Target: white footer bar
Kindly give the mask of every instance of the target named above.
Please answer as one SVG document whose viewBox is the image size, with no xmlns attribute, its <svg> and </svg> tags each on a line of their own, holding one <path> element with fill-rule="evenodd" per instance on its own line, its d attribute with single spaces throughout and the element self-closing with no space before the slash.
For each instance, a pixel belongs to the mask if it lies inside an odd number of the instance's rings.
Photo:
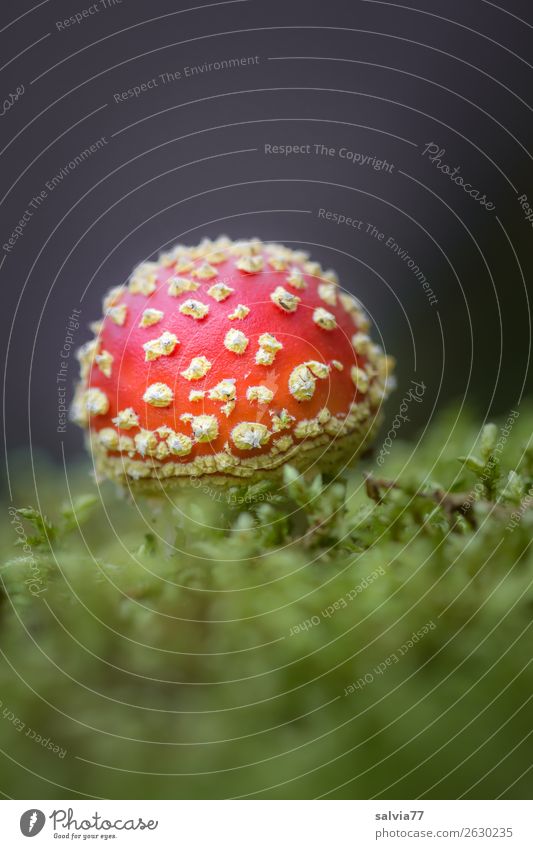
<svg viewBox="0 0 533 849">
<path fill-rule="evenodd" d="M 208 847 L 230 847 L 234 849 L 346 849 L 365 849 L 372 846 L 445 849 L 460 846 L 476 848 L 490 846 L 496 849 L 533 849 L 533 829 L 530 803 L 526 801 L 316 801 L 124 801 L 0 801 L 0 845 L 8 848 L 21 846 L 48 847 L 68 844 L 127 847 Z"/>
</svg>

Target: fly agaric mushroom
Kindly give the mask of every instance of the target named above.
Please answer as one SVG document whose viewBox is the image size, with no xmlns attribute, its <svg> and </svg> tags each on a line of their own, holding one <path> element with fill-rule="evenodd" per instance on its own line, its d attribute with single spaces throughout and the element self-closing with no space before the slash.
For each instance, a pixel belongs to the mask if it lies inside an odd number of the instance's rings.
<svg viewBox="0 0 533 849">
<path fill-rule="evenodd" d="M 183 481 L 201 475 L 218 482 L 268 475 L 289 462 L 301 470 L 316 464 L 322 469 L 345 457 L 356 456 L 369 442 L 378 425 L 380 407 L 390 388 L 393 362 L 368 336 L 369 322 L 356 299 L 340 289 L 334 271 L 325 271 L 304 252 L 257 240 L 235 242 L 224 237 L 190 248 L 180 245 L 157 259 L 137 266 L 126 286 L 112 288 L 104 300 L 104 319 L 92 326 L 96 336 L 78 351 L 81 375 L 72 406 L 72 418 L 88 431 L 98 473 L 119 481 Z"/>
</svg>

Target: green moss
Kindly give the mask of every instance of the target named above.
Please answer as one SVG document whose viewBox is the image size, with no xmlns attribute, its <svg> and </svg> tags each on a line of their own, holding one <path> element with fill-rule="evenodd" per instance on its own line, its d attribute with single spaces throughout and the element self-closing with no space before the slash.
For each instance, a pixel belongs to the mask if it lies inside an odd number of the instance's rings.
<svg viewBox="0 0 533 849">
<path fill-rule="evenodd" d="M 466 415 L 445 414 L 415 443 L 394 442 L 383 467 L 370 457 L 342 480 L 302 480 L 289 469 L 283 485 L 176 493 L 173 504 L 147 500 L 129 501 L 107 484 L 98 490 L 89 483 L 86 464 L 69 468 L 68 480 L 44 459 L 37 461 L 34 483 L 22 457 L 11 460 L 14 512 L 3 511 L 0 698 L 4 792 L 16 798 L 90 796 L 123 798 L 268 797 L 469 797 L 530 797 L 531 661 L 533 466 L 531 410 L 481 431 Z"/>
</svg>

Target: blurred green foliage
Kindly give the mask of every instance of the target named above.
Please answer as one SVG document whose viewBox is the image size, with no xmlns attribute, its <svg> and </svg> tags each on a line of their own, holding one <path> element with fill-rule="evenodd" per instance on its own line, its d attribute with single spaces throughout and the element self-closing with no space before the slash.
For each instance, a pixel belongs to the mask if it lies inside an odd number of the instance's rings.
<svg viewBox="0 0 533 849">
<path fill-rule="evenodd" d="M 90 482 L 85 465 L 68 468 L 68 479 L 44 458 L 35 458 L 34 477 L 27 468 L 27 455 L 11 458 L 12 508 L 2 510 L 0 641 L 0 729 L 3 793 L 14 798 L 224 798 L 228 797 L 437 798 L 531 797 L 531 661 L 533 488 L 532 411 L 523 410 L 516 420 L 482 428 L 465 414 L 446 413 L 413 444 L 396 441 L 378 476 L 369 457 L 342 480 L 302 479 L 288 468 L 282 485 L 178 491 L 170 499 L 126 498 L 108 484 L 98 488 Z"/>
</svg>

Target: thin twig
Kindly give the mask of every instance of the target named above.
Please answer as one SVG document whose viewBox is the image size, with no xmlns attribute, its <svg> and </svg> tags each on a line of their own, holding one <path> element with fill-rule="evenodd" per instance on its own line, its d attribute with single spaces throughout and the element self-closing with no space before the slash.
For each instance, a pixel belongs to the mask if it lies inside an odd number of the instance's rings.
<svg viewBox="0 0 533 849">
<path fill-rule="evenodd" d="M 503 517 L 508 517 L 512 510 L 494 501 L 486 500 L 475 501 L 473 492 L 463 493 L 450 493 L 440 488 L 432 490 L 420 490 L 413 494 L 417 497 L 426 498 L 441 506 L 447 515 L 449 521 L 453 520 L 455 514 L 460 513 L 473 528 L 477 527 L 476 519 L 472 509 L 475 503 L 481 505 Z M 402 489 L 396 481 L 375 477 L 367 472 L 364 476 L 367 496 L 378 504 L 382 503 L 385 495 L 381 490 Z"/>
</svg>

